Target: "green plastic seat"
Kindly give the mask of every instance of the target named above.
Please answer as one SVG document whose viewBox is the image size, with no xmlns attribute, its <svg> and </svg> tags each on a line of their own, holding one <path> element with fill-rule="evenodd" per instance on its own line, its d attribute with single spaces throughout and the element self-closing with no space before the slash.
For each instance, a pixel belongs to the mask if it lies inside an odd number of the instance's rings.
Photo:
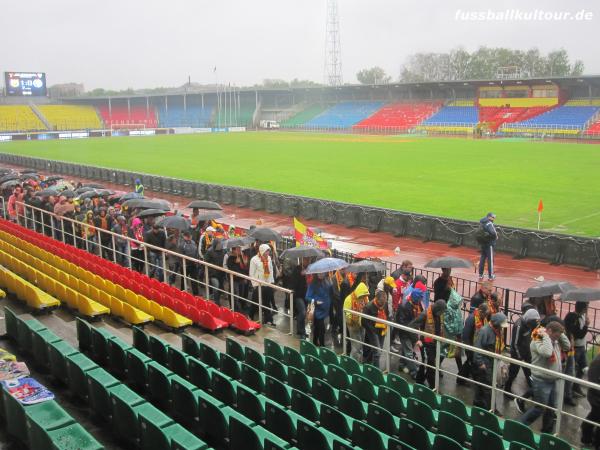
<svg viewBox="0 0 600 450">
<path fill-rule="evenodd" d="M 472 432 L 471 437 L 471 448 L 476 449 L 497 450 L 506 450 L 501 436 L 498 434 L 486 428 L 481 426 L 475 425 Z"/>
<path fill-rule="evenodd" d="M 263 450 L 286 450 L 288 449 L 290 444 L 284 440 L 280 440 L 281 443 L 274 442 L 269 438 L 265 438 L 263 445 Z M 296 447 L 292 447 L 292 449 L 297 450 Z"/>
<path fill-rule="evenodd" d="M 469 410 L 463 402 L 459 399 L 455 397 L 447 395 L 442 395 L 440 403 L 440 410 L 442 410 L 451 413 L 462 420 L 470 423 L 470 417 Z"/>
<path fill-rule="evenodd" d="M 229 440 L 229 424 L 232 418 L 235 418 L 241 421 L 246 423 L 251 422 L 233 409 L 229 407 L 224 407 L 219 410 L 214 419 L 212 419 L 216 428 L 214 429 L 221 433 L 221 428 L 224 424 L 225 428 L 225 434 L 218 434 L 211 430 L 208 434 L 219 447 L 225 441 Z"/>
<path fill-rule="evenodd" d="M 539 449 L 560 450 L 571 450 L 571 447 L 569 443 L 562 439 L 547 433 L 540 433 Z"/>
<path fill-rule="evenodd" d="M 401 418 L 399 425 L 399 440 L 419 450 L 431 450 L 432 446 L 432 441 L 429 434 L 426 429 L 419 424 L 405 418 Z M 484 446 L 479 448 L 485 448 Z"/>
<path fill-rule="evenodd" d="M 270 399 L 283 406 L 289 407 L 291 403 L 290 394 L 290 388 L 280 381 L 272 377 L 267 375 L 265 378 L 265 389 L 264 394 Z"/>
<path fill-rule="evenodd" d="M 339 365 L 345 370 L 347 374 L 351 376 L 355 374 L 362 375 L 362 371 L 360 363 L 355 359 L 350 356 L 344 355 L 339 355 Z"/>
<path fill-rule="evenodd" d="M 338 404 L 338 409 L 342 412 L 358 420 L 365 420 L 365 412 L 363 404 L 361 400 L 353 394 L 344 390 L 339 393 Z"/>
<path fill-rule="evenodd" d="M 240 362 L 245 362 L 245 347 L 233 338 L 229 337 L 226 340 L 226 353 Z"/>
<path fill-rule="evenodd" d="M 429 406 L 434 409 L 439 409 L 440 403 L 436 394 L 432 389 L 424 385 L 420 384 L 413 384 L 412 396 L 415 398 L 425 403 Z"/>
<path fill-rule="evenodd" d="M 182 343 L 182 351 L 191 357 L 200 358 L 200 352 L 198 342 L 193 337 L 185 333 L 181 335 Z"/>
<path fill-rule="evenodd" d="M 275 378 L 283 382 L 287 382 L 287 368 L 281 361 L 269 356 L 265 356 L 265 373 L 270 376 Z"/>
<path fill-rule="evenodd" d="M 105 329 L 96 327 L 91 327 L 90 331 L 91 341 L 91 349 L 90 354 L 93 360 L 103 367 L 108 367 L 110 363 L 109 358 L 108 341 L 118 339 Z"/>
<path fill-rule="evenodd" d="M 208 444 L 178 424 L 176 424 L 164 430 L 171 438 L 170 449 L 173 450 L 205 450 L 209 449 Z"/>
<path fill-rule="evenodd" d="M 176 375 L 174 372 L 153 360 L 147 364 L 148 396 L 150 401 L 161 409 L 166 410 L 170 410 L 171 392 L 171 378 Z"/>
<path fill-rule="evenodd" d="M 510 442 L 509 449 L 510 450 L 536 450 L 536 448 L 530 446 L 516 441 Z"/>
<path fill-rule="evenodd" d="M 163 366 L 167 366 L 168 362 L 168 352 L 169 344 L 154 335 L 149 335 L 149 347 L 150 351 L 149 356 L 155 361 Z"/>
<path fill-rule="evenodd" d="M 264 356 L 260 353 L 250 347 L 246 347 L 245 359 L 245 363 L 259 371 L 263 371 L 265 366 Z"/>
<path fill-rule="evenodd" d="M 374 366 L 370 364 L 363 364 L 363 371 L 362 375 L 369 380 L 376 386 L 385 385 L 385 378 L 382 372 L 379 368 Z"/>
<path fill-rule="evenodd" d="M 311 355 L 317 358 L 319 357 L 319 351 L 318 347 L 308 340 L 300 340 L 300 354 L 304 356 L 309 355 Z"/>
<path fill-rule="evenodd" d="M 487 429 L 497 434 L 502 435 L 502 431 L 499 423 L 498 418 L 495 414 L 481 408 L 473 406 L 471 409 L 471 424 L 474 426 L 479 426 Z"/>
<path fill-rule="evenodd" d="M 86 373 L 91 370 L 98 368 L 97 364 L 82 353 L 77 353 L 66 357 L 68 382 L 70 391 L 76 396 L 85 400 L 87 399 L 88 391 L 86 377 Z"/>
<path fill-rule="evenodd" d="M 330 364 L 327 369 L 326 381 L 331 385 L 339 390 L 345 390 L 349 389 L 351 380 L 346 371 L 340 366 L 334 364 Z"/>
<path fill-rule="evenodd" d="M 104 447 L 78 423 L 75 423 L 64 427 L 52 430 L 47 433 L 49 442 L 51 443 L 51 447 L 46 447 L 55 450 L 71 450 L 75 449 L 80 450 L 102 450 Z"/>
<path fill-rule="evenodd" d="M 264 355 L 269 356 L 279 361 L 283 361 L 284 355 L 283 349 L 281 345 L 271 339 L 265 338 L 264 341 Z"/>
<path fill-rule="evenodd" d="M 219 352 L 212 347 L 202 342 L 198 342 L 199 352 L 199 359 L 206 364 L 216 369 L 219 369 L 220 359 Z"/>
<path fill-rule="evenodd" d="M 55 380 L 63 384 L 67 384 L 68 379 L 67 366 L 67 357 L 79 353 L 79 351 L 63 340 L 48 344 L 48 351 L 50 366 L 50 370 L 52 375 Z"/>
<path fill-rule="evenodd" d="M 120 339 L 113 339 L 108 341 L 109 369 L 112 373 L 120 379 L 124 379 L 127 371 L 127 358 L 126 354 L 127 350 L 132 349 L 133 347 Z"/>
<path fill-rule="evenodd" d="M 138 406 L 147 402 L 145 400 L 123 384 L 119 384 L 109 389 L 112 408 L 112 430 L 117 438 L 129 444 L 134 445 L 137 440 L 138 418 L 135 409 Z"/>
<path fill-rule="evenodd" d="M 207 436 L 209 440 L 209 444 L 218 445 L 223 443 L 228 435 L 228 422 L 222 410 L 226 407 L 223 403 L 201 390 L 198 393 L 198 414 L 199 418 L 198 423 L 199 427 L 199 431 L 203 436 Z"/>
<path fill-rule="evenodd" d="M 332 450 L 335 441 L 339 441 L 343 443 L 347 443 L 347 441 L 343 441 L 335 434 L 323 428 L 317 427 L 307 422 L 299 422 L 297 426 L 297 447 L 301 450 L 310 450 L 315 449 Z"/>
<path fill-rule="evenodd" d="M 212 377 L 213 369 L 205 364 L 201 361 L 193 357 L 189 357 L 188 361 L 189 375 L 189 379 L 192 384 L 199 388 L 203 390 L 208 391 L 212 388 Z"/>
<path fill-rule="evenodd" d="M 399 427 L 398 419 L 395 419 L 393 415 L 383 407 L 376 404 L 372 403 L 368 405 L 366 422 L 372 427 L 376 429 L 380 432 L 388 435 L 393 436 L 398 434 L 398 425 Z"/>
<path fill-rule="evenodd" d="M 149 403 L 145 403 L 138 406 L 134 409 L 138 417 L 138 431 L 139 446 L 141 450 L 161 450 L 165 448 L 165 444 L 169 445 L 169 439 L 160 431 L 174 424 L 173 419 Z"/>
<path fill-rule="evenodd" d="M 305 355 L 305 364 L 304 369 L 306 374 L 313 378 L 325 379 L 327 371 L 323 362 L 319 359 L 310 355 Z"/>
<path fill-rule="evenodd" d="M 303 392 L 310 392 L 312 388 L 311 380 L 303 371 L 292 366 L 288 366 L 288 374 L 287 381 L 290 386 Z"/>
<path fill-rule="evenodd" d="M 221 372 L 214 371 L 212 375 L 212 395 L 217 399 L 229 406 L 235 407 L 237 400 L 236 389 L 237 383 Z"/>
<path fill-rule="evenodd" d="M 337 354 L 332 350 L 326 347 L 320 347 L 319 350 L 319 359 L 326 365 L 332 364 L 339 365 L 339 360 Z"/>
<path fill-rule="evenodd" d="M 30 448 L 37 449 L 51 448 L 51 443 L 47 434 L 50 431 L 64 427 L 75 423 L 74 419 L 55 401 L 48 401 L 31 405 L 24 408 L 25 414 L 27 433 L 27 441 Z M 18 438 L 23 438 L 23 435 Z"/>
<path fill-rule="evenodd" d="M 259 437 L 251 426 L 252 421 L 247 422 L 235 417 L 231 417 L 229 423 L 229 445 L 231 449 L 263 450 L 263 446 Z"/>
<path fill-rule="evenodd" d="M 405 413 L 406 409 L 405 399 L 396 391 L 389 388 L 385 386 L 380 386 L 378 392 L 378 396 L 377 400 L 378 404 L 395 416 L 399 416 Z"/>
<path fill-rule="evenodd" d="M 447 436 L 438 434 L 435 438 L 433 446 L 433 450 L 463 450 L 463 446 L 456 441 L 451 438 Z"/>
<path fill-rule="evenodd" d="M 316 399 L 325 404 L 335 407 L 338 403 L 338 391 L 326 382 L 315 377 L 312 381 L 312 396 Z"/>
<path fill-rule="evenodd" d="M 150 354 L 150 350 L 149 335 L 143 331 L 140 327 L 135 326 L 132 327 L 133 341 L 133 346 L 139 351 L 149 356 Z"/>
<path fill-rule="evenodd" d="M 400 375 L 392 373 L 388 373 L 386 379 L 386 386 L 394 390 L 400 394 L 404 398 L 411 396 L 412 390 L 408 381 Z"/>
<path fill-rule="evenodd" d="M 3 401 L 3 413 L 6 423 L 6 430 L 8 434 L 21 440 L 27 447 L 27 431 L 25 409 L 23 405 L 9 393 L 5 386 L 0 387 L 3 391 L 2 395 Z"/>
<path fill-rule="evenodd" d="M 352 377 L 351 392 L 363 401 L 369 403 L 373 401 L 377 398 L 377 394 L 375 388 L 373 384 L 370 380 L 363 376 L 359 375 L 353 375 Z"/>
<path fill-rule="evenodd" d="M 385 442 L 381 435 L 377 430 L 365 423 L 360 421 L 355 421 L 353 425 L 352 436 L 352 443 L 361 448 L 372 450 L 386 450 L 386 446 L 387 442 Z"/>
<path fill-rule="evenodd" d="M 432 408 L 427 404 L 411 396 L 407 401 L 406 417 L 411 420 L 419 424 L 428 430 L 430 430 L 436 425 L 437 419 Z"/>
<path fill-rule="evenodd" d="M 314 422 L 319 421 L 321 403 L 302 392 L 292 388 L 291 399 L 291 410 L 302 416 L 308 420 Z"/>
<path fill-rule="evenodd" d="M 304 359 L 302 355 L 296 350 L 290 347 L 284 346 L 283 349 L 284 352 L 283 363 L 288 366 L 294 367 L 299 369 L 303 369 L 304 365 Z"/>
<path fill-rule="evenodd" d="M 438 415 L 438 423 L 437 428 L 438 434 L 441 434 L 450 438 L 462 445 L 465 445 L 470 439 L 472 431 L 467 428 L 465 421 L 451 413 L 444 410 L 441 410 Z"/>
<path fill-rule="evenodd" d="M 50 330 L 44 329 L 46 330 L 32 331 L 32 352 L 37 366 L 45 371 L 49 369 L 49 365 L 50 363 L 49 358 L 48 345 L 52 343 L 61 341 L 61 339 Z"/>
<path fill-rule="evenodd" d="M 220 371 L 231 378 L 237 380 L 241 378 L 241 371 L 239 363 L 236 359 L 229 355 L 225 353 L 220 353 Z"/>
<path fill-rule="evenodd" d="M 17 323 L 18 339 L 18 343 L 19 349 L 24 353 L 29 355 L 32 351 L 32 334 L 33 332 L 46 330 L 46 327 L 40 322 L 36 319 L 30 319 L 28 320 L 19 320 Z"/>
<path fill-rule="evenodd" d="M 129 381 L 138 391 L 138 392 L 145 393 L 147 388 L 147 365 L 152 359 L 148 356 L 140 351 L 136 348 L 131 348 L 126 351 L 127 363 L 127 377 Z"/>
<path fill-rule="evenodd" d="M 284 407 L 274 403 L 270 402 L 265 404 L 265 425 L 267 429 L 281 438 L 291 443 L 296 437 L 296 424 L 293 419 L 293 415 L 289 414 Z"/>
<path fill-rule="evenodd" d="M 344 414 L 335 408 L 328 405 L 322 404 L 321 407 L 319 422 L 320 426 L 336 434 L 344 439 L 349 439 L 351 436 L 353 424 L 355 420 L 351 417 Z"/>
<path fill-rule="evenodd" d="M 105 422 L 110 422 L 110 416 L 112 411 L 110 397 L 109 389 L 117 385 L 121 384 L 119 380 L 114 377 L 103 368 L 97 368 L 87 372 L 86 377 L 88 392 L 88 397 L 91 411 L 94 416 Z"/>
<path fill-rule="evenodd" d="M 18 338 L 18 323 L 19 319 L 18 319 L 16 314 L 9 308 L 5 306 L 4 309 L 5 320 L 6 330 L 7 335 L 14 341 L 16 342 Z"/>
<path fill-rule="evenodd" d="M 76 327 L 79 350 L 87 354 L 91 349 L 92 344 L 91 335 L 91 325 L 86 321 L 80 318 L 76 318 Z"/>
<path fill-rule="evenodd" d="M 504 421 L 503 433 L 502 436 L 505 441 L 512 442 L 519 442 L 535 449 L 539 446 L 530 427 L 518 421 L 508 419 Z"/>
<path fill-rule="evenodd" d="M 196 420 L 198 416 L 198 394 L 199 388 L 178 375 L 174 375 L 171 379 L 172 411 L 172 417 L 178 422 L 184 423 L 189 428 L 193 428 L 197 425 Z"/>
<path fill-rule="evenodd" d="M 265 388 L 265 384 L 264 375 L 256 369 L 248 364 L 242 363 L 241 366 L 241 382 L 248 387 L 258 392 L 264 392 Z"/>
<path fill-rule="evenodd" d="M 333 443 L 332 449 L 335 450 L 361 450 L 357 447 L 352 446 L 350 443 L 344 443 L 340 441 L 335 440 Z M 400 447 L 399 450 L 407 450 Z M 390 450 L 392 449 L 387 449 Z"/>
<path fill-rule="evenodd" d="M 169 346 L 168 351 L 168 367 L 175 373 L 180 376 L 184 378 L 188 378 L 189 374 L 188 361 L 189 356 L 182 351 L 172 346 Z"/>
<path fill-rule="evenodd" d="M 257 394 L 250 389 L 238 383 L 236 392 L 237 400 L 237 410 L 242 414 L 257 423 L 261 423 L 265 417 L 265 408 L 266 398 L 260 394 Z"/>
</svg>

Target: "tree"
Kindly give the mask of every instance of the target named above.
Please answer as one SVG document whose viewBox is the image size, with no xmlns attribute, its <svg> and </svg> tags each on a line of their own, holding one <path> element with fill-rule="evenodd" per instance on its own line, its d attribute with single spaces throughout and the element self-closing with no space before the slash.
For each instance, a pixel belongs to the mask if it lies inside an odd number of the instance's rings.
<svg viewBox="0 0 600 450">
<path fill-rule="evenodd" d="M 380 67 L 376 66 L 369 69 L 364 69 L 360 71 L 356 74 L 358 81 L 362 84 L 387 84 L 391 81 L 391 77 L 387 75 L 385 71 Z"/>
</svg>

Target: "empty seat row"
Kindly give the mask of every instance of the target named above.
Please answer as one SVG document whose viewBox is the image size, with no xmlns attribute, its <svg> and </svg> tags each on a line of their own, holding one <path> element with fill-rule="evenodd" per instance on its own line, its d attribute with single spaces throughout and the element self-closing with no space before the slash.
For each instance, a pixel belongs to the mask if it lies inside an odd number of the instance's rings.
<svg viewBox="0 0 600 450">
<path fill-rule="evenodd" d="M 59 306 L 60 302 L 56 299 L 45 293 L 36 286 L 15 272 L 22 273 L 26 273 L 28 269 L 15 258 L 0 250 L 0 263 L 5 267 L 0 267 L 0 287 L 4 288 L 9 292 L 14 294 L 19 300 L 24 302 L 31 308 L 38 311 L 45 310 Z"/>
</svg>

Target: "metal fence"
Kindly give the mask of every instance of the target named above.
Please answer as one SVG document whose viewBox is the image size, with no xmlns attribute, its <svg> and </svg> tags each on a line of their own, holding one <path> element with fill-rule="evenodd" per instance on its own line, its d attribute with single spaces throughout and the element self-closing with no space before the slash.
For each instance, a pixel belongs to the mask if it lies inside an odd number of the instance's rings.
<svg viewBox="0 0 600 450">
<path fill-rule="evenodd" d="M 293 307 L 289 307 L 289 314 L 276 306 L 275 302 L 268 304 L 264 300 L 267 296 L 266 289 L 272 289 L 274 297 L 284 298 L 290 305 L 294 304 L 293 291 L 198 259 L 189 257 L 177 252 L 154 246 L 135 239 L 90 225 L 83 222 L 54 214 L 43 209 L 19 202 L 24 208 L 24 215 L 17 215 L 17 223 L 60 241 L 80 248 L 126 267 L 135 269 L 166 283 L 173 284 L 180 280 L 183 290 L 191 289 L 195 293 L 203 292 L 205 298 L 209 299 L 220 305 L 223 300 L 232 311 L 241 310 L 258 314 L 258 320 L 261 324 L 266 314 L 278 314 L 286 318 L 289 325 L 288 333 L 292 334 L 294 329 L 294 316 Z M 161 229 L 162 234 L 167 230 Z"/>
</svg>

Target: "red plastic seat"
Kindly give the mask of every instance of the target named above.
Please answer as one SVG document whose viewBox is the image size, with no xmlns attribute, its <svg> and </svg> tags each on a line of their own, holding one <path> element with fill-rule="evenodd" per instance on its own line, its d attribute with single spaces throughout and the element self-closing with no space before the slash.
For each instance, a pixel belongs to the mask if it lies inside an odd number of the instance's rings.
<svg viewBox="0 0 600 450">
<path fill-rule="evenodd" d="M 260 323 L 251 320 L 241 313 L 237 312 L 233 312 L 233 319 L 232 328 L 244 333 L 251 333 L 256 331 L 260 329 L 261 327 Z"/>
<path fill-rule="evenodd" d="M 228 327 L 226 323 L 220 319 L 213 317 L 209 312 L 205 311 L 199 311 L 199 320 L 198 324 L 203 328 L 212 332 Z"/>
<path fill-rule="evenodd" d="M 220 310 L 220 317 L 223 321 L 227 322 L 229 326 L 234 323 L 234 317 L 233 313 L 230 309 L 225 307 L 221 307 Z"/>
</svg>

